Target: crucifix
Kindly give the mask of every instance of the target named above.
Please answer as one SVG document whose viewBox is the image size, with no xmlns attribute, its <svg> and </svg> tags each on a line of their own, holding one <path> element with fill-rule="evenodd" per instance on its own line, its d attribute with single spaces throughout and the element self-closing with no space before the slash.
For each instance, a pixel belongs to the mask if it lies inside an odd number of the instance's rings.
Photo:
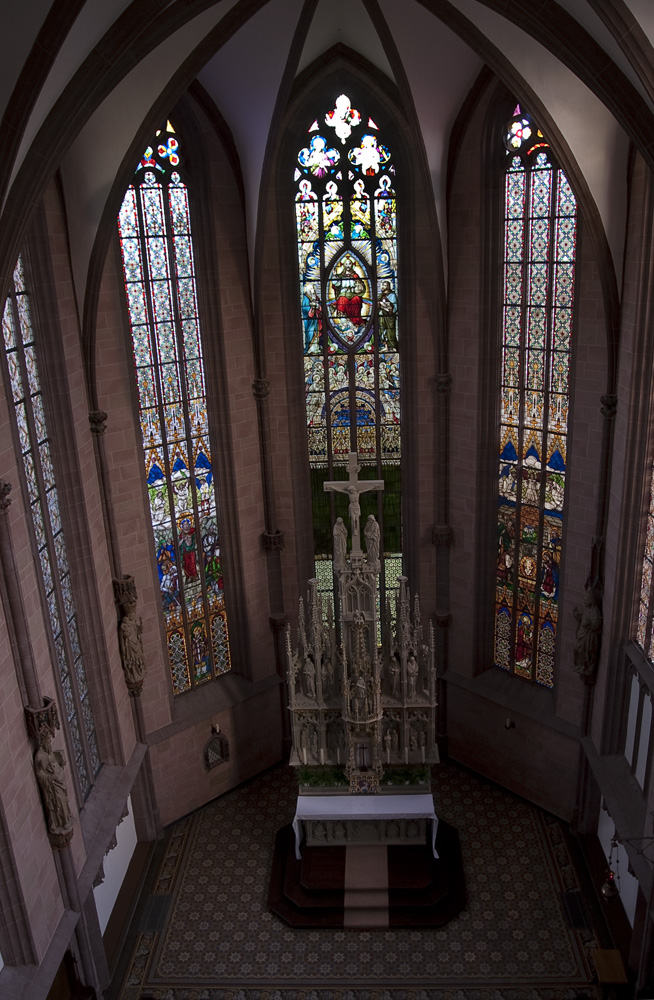
<svg viewBox="0 0 654 1000">
<path fill-rule="evenodd" d="M 348 480 L 326 481 L 323 486 L 325 492 L 340 492 L 346 494 L 349 498 L 349 515 L 351 523 L 352 537 L 352 545 L 351 554 L 354 558 L 363 556 L 360 542 L 360 509 L 359 498 L 361 493 L 371 491 L 384 491 L 384 484 L 383 480 L 370 480 L 358 481 L 358 474 L 360 467 L 357 463 L 357 454 L 350 451 L 348 461 Z"/>
</svg>

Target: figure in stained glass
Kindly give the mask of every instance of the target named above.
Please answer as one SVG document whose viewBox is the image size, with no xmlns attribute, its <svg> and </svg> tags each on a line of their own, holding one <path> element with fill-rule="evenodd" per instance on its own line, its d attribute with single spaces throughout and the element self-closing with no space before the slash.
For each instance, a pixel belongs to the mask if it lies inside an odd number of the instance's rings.
<svg viewBox="0 0 654 1000">
<path fill-rule="evenodd" d="M 398 351 L 397 334 L 397 298 L 392 288 L 390 281 L 383 281 L 378 299 L 379 321 L 380 341 L 382 345 L 390 347 L 394 351 Z"/>
<path fill-rule="evenodd" d="M 377 174 L 382 166 L 390 159 L 390 154 L 388 150 L 385 146 L 378 144 L 377 137 L 369 134 L 363 136 L 359 147 L 350 150 L 348 157 L 351 163 L 358 167 L 364 173 L 369 176 L 373 176 Z"/>
<path fill-rule="evenodd" d="M 353 344 L 360 339 L 362 331 L 368 324 L 371 312 L 371 301 L 370 284 L 365 267 L 354 255 L 347 253 L 337 259 L 330 273 L 328 280 L 329 295 L 328 300 L 328 313 L 330 322 L 334 330 L 349 344 Z"/>
<path fill-rule="evenodd" d="M 179 526 L 179 546 L 182 557 L 182 564 L 183 570 L 187 579 L 195 578 L 198 574 L 195 535 L 195 528 L 190 518 L 183 518 Z"/>
<path fill-rule="evenodd" d="M 304 327 L 305 351 L 309 351 L 313 348 L 317 350 L 322 346 L 322 308 L 317 290 L 311 282 L 304 287 L 302 299 L 302 312 Z"/>
<path fill-rule="evenodd" d="M 309 147 L 302 149 L 298 155 L 298 159 L 301 165 L 309 169 L 313 175 L 320 178 L 325 176 L 328 172 L 340 159 L 340 155 L 335 148 L 327 148 L 327 142 L 321 135 L 312 137 Z"/>
<path fill-rule="evenodd" d="M 351 134 L 353 128 L 360 124 L 361 117 L 358 111 L 352 108 L 350 100 L 346 95 L 342 94 L 336 99 L 334 109 L 328 112 L 325 117 L 325 123 L 329 125 L 335 129 L 336 134 L 343 144 L 344 144 Z"/>
</svg>

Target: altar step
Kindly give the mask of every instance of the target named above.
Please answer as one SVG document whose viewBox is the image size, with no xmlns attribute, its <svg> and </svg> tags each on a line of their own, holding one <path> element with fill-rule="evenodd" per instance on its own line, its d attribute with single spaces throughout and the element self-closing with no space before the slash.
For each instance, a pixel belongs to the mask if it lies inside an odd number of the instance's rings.
<svg viewBox="0 0 654 1000">
<path fill-rule="evenodd" d="M 465 891 L 457 830 L 440 821 L 436 845 L 440 858 L 434 859 L 430 846 L 354 846 L 303 847 L 301 860 L 295 857 L 295 839 L 290 826 L 277 831 L 268 901 L 269 908 L 289 925 L 299 927 L 348 927 L 354 929 L 441 926 L 465 907 Z"/>
</svg>

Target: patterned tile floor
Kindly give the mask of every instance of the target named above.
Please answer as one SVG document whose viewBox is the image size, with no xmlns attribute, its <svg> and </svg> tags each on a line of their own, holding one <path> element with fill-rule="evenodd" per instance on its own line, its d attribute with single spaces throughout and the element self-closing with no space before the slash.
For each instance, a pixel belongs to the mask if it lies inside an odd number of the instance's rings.
<svg viewBox="0 0 654 1000">
<path fill-rule="evenodd" d="M 293 818 L 297 784 L 292 769 L 279 765 L 172 826 L 153 862 L 149 884 L 131 931 L 109 1000 L 478 1000 L 573 1000 L 577 997 L 598 998 L 589 951 L 600 945 L 592 931 L 571 929 L 562 894 L 580 889 L 564 831 L 554 818 L 449 762 L 432 769 L 436 812 L 459 830 L 468 897 L 467 909 L 444 927 L 432 930 L 314 931 L 288 928 L 266 910 L 266 901 L 274 832 Z"/>
</svg>

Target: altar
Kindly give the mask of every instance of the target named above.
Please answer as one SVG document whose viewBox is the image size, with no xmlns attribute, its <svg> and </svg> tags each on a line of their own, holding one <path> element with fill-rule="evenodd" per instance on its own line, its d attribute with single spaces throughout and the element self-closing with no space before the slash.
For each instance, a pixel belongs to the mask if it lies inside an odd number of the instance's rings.
<svg viewBox="0 0 654 1000">
<path fill-rule="evenodd" d="M 324 574 L 309 581 L 308 594 L 299 600 L 296 632 L 289 624 L 286 634 L 287 687 L 291 734 L 290 765 L 297 769 L 298 793 L 294 820 L 276 832 L 268 901 L 271 911 L 293 927 L 347 927 L 352 929 L 439 926 L 464 908 L 465 892 L 458 835 L 444 816 L 439 823 L 431 793 L 432 767 L 438 764 L 436 643 L 433 624 L 422 620 L 419 597 L 410 592 L 406 576 L 384 579 L 390 562 L 383 546 L 383 521 L 368 513 L 362 535 L 360 493 L 384 490 L 383 481 L 359 477 L 358 457 L 352 452 L 338 479 L 323 482 L 325 492 L 344 497 L 339 506 L 330 503 L 333 539 L 333 587 L 329 587 Z M 346 500 L 350 531 L 341 515 Z"/>
<path fill-rule="evenodd" d="M 296 811 L 293 823 L 296 858 L 300 859 L 303 833 L 309 846 L 349 845 L 420 845 L 426 842 L 427 828 L 429 828 L 429 840 L 434 858 L 438 858 L 436 843 L 438 824 L 431 793 L 413 794 L 341 795 L 298 795 Z"/>
</svg>

